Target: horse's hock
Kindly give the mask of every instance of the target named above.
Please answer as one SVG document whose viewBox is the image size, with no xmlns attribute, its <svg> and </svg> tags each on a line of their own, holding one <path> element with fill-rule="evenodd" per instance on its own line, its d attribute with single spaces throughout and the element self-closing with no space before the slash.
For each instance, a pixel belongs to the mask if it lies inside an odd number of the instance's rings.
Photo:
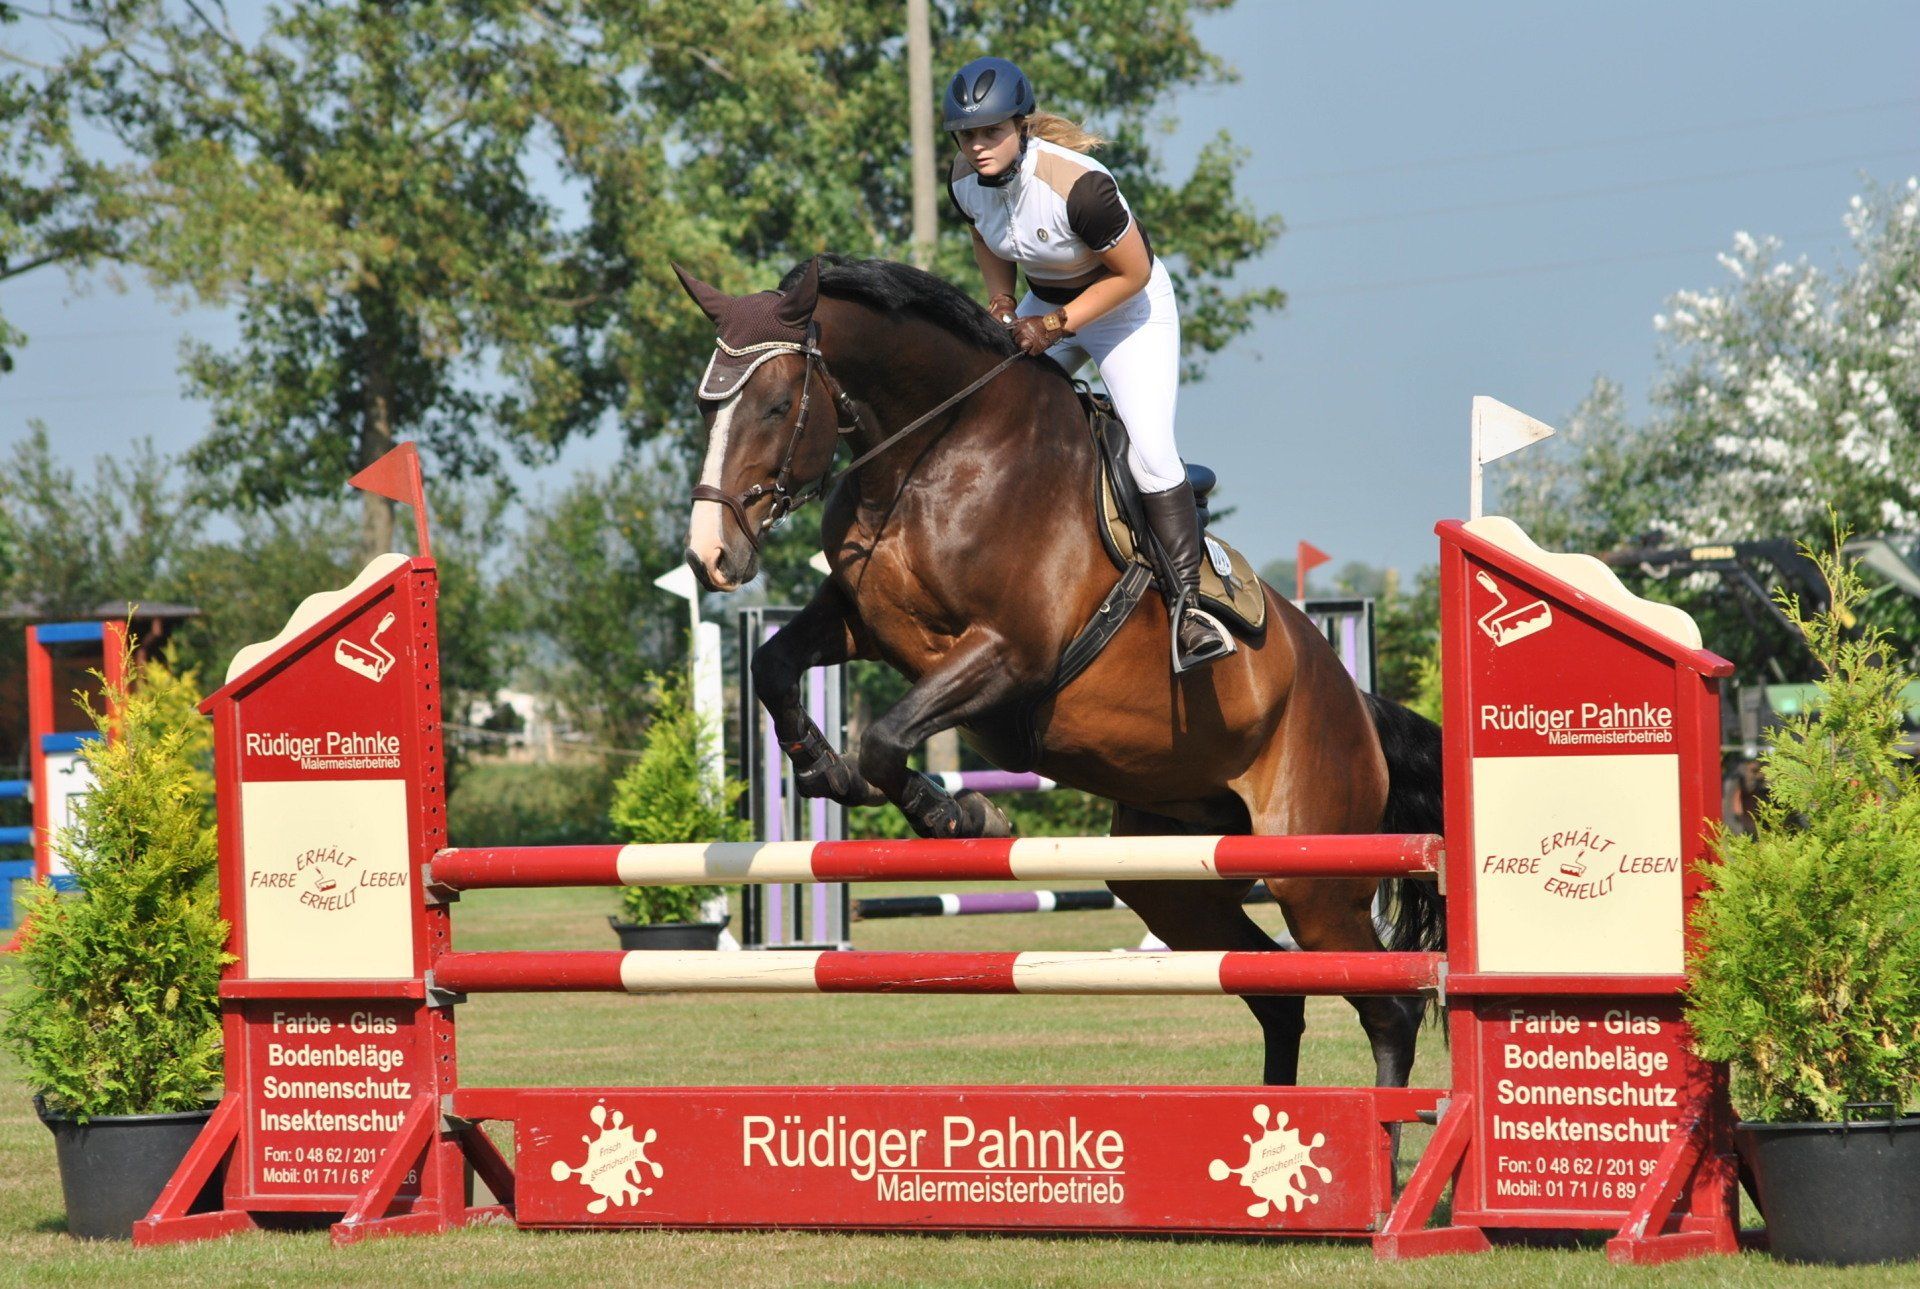
<svg viewBox="0 0 1920 1289">
<path fill-rule="evenodd" d="M 1028 1229 L 1370 1236 L 1382 1257 L 1487 1248 L 1486 1229 L 1612 1230 L 1611 1255 L 1640 1262 L 1734 1248 L 1734 1194 L 1723 1071 L 1692 1056 L 1679 1011 L 1690 910 L 1718 803 L 1718 679 L 1729 672 L 1680 613 L 1634 599 L 1595 560 L 1541 552 L 1506 520 L 1441 523 L 1447 835 L 868 842 L 445 850 L 434 563 L 385 556 L 342 591 L 310 597 L 279 637 L 244 651 L 207 705 L 216 726 L 223 905 L 236 957 L 223 982 L 227 1098 L 135 1239 L 150 1245 L 329 1215 L 338 1241 L 498 1219 L 533 1227 Z M 454 1016 L 465 994 L 502 990 L 890 991 L 996 993 L 1439 993 L 1450 1025 L 1452 1075 L 1442 1089 L 1081 1087 L 474 1088 L 458 1078 Z M 1432 875 L 1449 897 L 1453 945 L 1442 954 L 473 953 L 454 948 L 451 907 L 462 889 L 572 884 L 1358 875 Z M 1410 1180 L 1395 1194 L 1389 1127 L 1422 1119 L 1439 1125 Z M 479 1127 L 490 1119 L 514 1125 L 510 1162 Z M 224 1192 L 208 1212 L 192 1206 L 223 1162 Z M 498 1202 L 474 1208 L 466 1195 L 469 1164 Z M 1429 1226 L 1447 1182 L 1455 1182 L 1447 1225 Z M 385 666 L 364 666 L 377 634 Z"/>
</svg>

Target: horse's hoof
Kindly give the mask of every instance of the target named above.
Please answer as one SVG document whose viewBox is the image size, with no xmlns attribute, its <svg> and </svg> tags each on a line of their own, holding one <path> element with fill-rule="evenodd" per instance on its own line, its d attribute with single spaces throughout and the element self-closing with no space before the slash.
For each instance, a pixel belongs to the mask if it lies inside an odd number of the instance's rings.
<svg viewBox="0 0 1920 1289">
<path fill-rule="evenodd" d="M 954 801 L 959 810 L 960 820 L 959 835 L 965 837 L 1010 838 L 1015 835 L 1013 827 L 1002 811 L 988 798 L 975 790 L 964 790 L 955 795 Z"/>
</svg>

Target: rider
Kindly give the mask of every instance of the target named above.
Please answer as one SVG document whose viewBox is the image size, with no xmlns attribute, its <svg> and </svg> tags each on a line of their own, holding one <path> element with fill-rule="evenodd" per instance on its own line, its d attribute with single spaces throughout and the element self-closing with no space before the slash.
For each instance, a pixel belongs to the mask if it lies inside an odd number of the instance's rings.
<svg viewBox="0 0 1920 1289">
<path fill-rule="evenodd" d="M 1060 116 L 1036 112 L 1034 91 L 1021 69 L 1003 58 L 982 57 L 963 66 L 943 96 L 943 126 L 959 147 L 947 185 L 954 206 L 971 227 L 974 254 L 985 281 L 991 314 L 1011 326 L 1014 340 L 1030 355 L 1048 354 L 1071 373 L 1092 359 L 1130 435 L 1128 461 L 1156 539 L 1165 551 L 1179 586 L 1164 589 L 1175 629 L 1175 673 L 1227 656 L 1235 647 L 1223 625 L 1196 602 L 1203 546 L 1193 493 L 1173 437 L 1180 357 L 1178 306 L 1169 276 L 1107 169 L 1085 154 L 1105 142 Z M 1016 268 L 1025 270 L 1029 293 L 1015 302 Z"/>
</svg>

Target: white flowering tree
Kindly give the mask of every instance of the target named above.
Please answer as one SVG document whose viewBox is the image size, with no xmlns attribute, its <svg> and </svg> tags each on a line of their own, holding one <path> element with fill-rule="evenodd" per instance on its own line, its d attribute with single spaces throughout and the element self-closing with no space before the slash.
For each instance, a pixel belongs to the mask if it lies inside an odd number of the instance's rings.
<svg viewBox="0 0 1920 1289">
<path fill-rule="evenodd" d="M 1872 186 L 1852 200 L 1846 218 L 1855 262 L 1831 273 L 1786 256 L 1779 240 L 1739 234 L 1720 260 L 1731 280 L 1718 289 L 1679 292 L 1654 322 L 1663 339 L 1649 423 L 1631 426 L 1623 414 L 1618 386 L 1603 380 L 1570 419 L 1560 450 L 1516 455 L 1505 481 L 1504 506 L 1547 540 L 1592 550 L 1652 538 L 1672 543 L 1769 537 L 1816 540 L 1828 532 L 1829 508 L 1854 532 L 1920 531 L 1920 180 L 1889 187 Z"/>
</svg>

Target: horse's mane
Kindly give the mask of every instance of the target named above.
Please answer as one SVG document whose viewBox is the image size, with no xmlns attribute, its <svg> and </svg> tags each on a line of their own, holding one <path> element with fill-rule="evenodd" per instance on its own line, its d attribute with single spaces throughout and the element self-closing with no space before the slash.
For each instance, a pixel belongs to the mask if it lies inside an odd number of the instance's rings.
<svg viewBox="0 0 1920 1289">
<path fill-rule="evenodd" d="M 826 294 L 860 301 L 888 313 L 909 313 L 935 323 L 962 340 L 996 355 L 1010 355 L 1016 351 L 1007 329 L 994 321 L 984 308 L 952 283 L 908 264 L 880 259 L 858 259 L 831 253 L 821 254 L 821 290 Z M 781 279 L 782 292 L 796 284 L 807 265 L 802 262 Z"/>
</svg>

